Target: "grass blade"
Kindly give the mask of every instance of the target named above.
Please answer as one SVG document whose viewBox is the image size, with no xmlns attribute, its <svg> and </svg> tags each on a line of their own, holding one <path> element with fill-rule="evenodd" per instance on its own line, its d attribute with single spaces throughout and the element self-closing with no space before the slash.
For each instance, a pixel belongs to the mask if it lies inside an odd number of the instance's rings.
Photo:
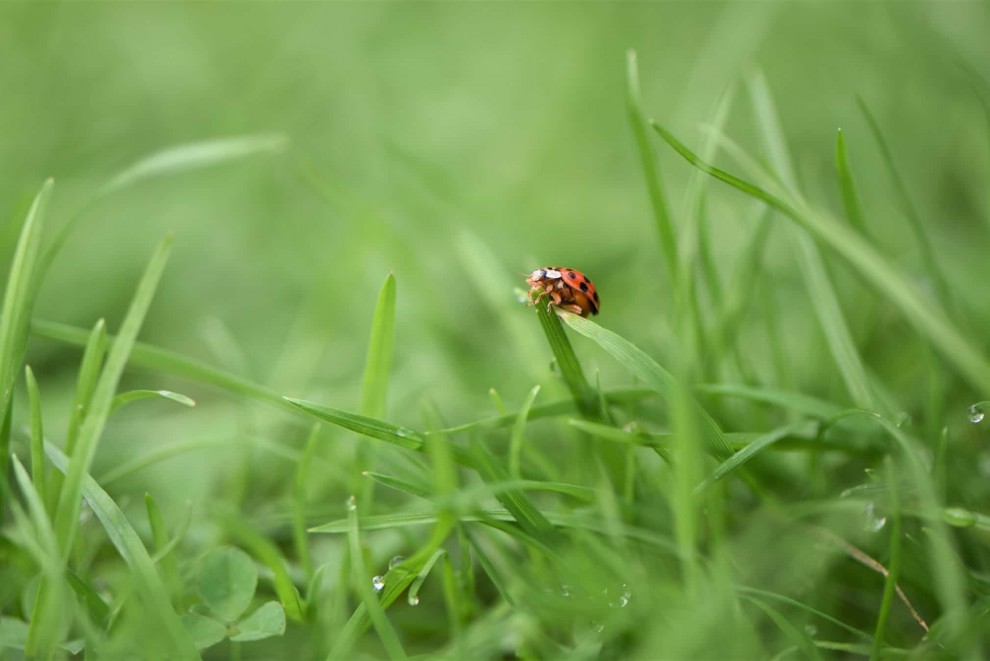
<svg viewBox="0 0 990 661">
<path fill-rule="evenodd" d="M 149 615 L 158 621 L 171 650 L 169 655 L 181 659 L 199 659 L 198 653 L 171 604 L 167 590 L 139 536 L 114 501 L 87 473 L 79 480 L 81 493 L 106 531 L 111 542 L 127 565 L 134 580 L 137 594 L 147 609 Z M 67 474 L 76 463 L 66 456 L 56 446 L 45 444 L 46 454 L 59 471 Z M 67 478 L 66 485 L 71 483 Z"/>
<path fill-rule="evenodd" d="M 47 481 L 44 456 L 44 435 L 41 408 L 40 394 L 36 380 L 30 366 L 25 366 L 25 379 L 27 386 L 30 414 L 30 448 L 32 479 L 34 487 L 43 498 L 47 492 Z"/>
<path fill-rule="evenodd" d="M 809 231 L 816 240 L 829 247 L 846 260 L 878 293 L 891 301 L 900 311 L 908 322 L 930 341 L 971 385 L 981 391 L 990 392 L 990 363 L 982 354 L 949 320 L 945 313 L 922 296 L 903 274 L 892 268 L 877 251 L 848 227 L 834 219 L 825 212 L 814 210 L 803 204 L 795 204 L 769 192 L 762 188 L 705 162 L 661 125 L 654 123 L 653 128 L 670 146 L 695 167 L 745 193 L 770 205 Z"/>
<path fill-rule="evenodd" d="M 538 395 L 540 391 L 540 386 L 538 385 L 531 390 L 519 411 L 516 421 L 512 428 L 509 445 L 509 474 L 515 479 L 521 479 L 520 463 L 526 425 L 529 412 L 535 399 Z"/>
<path fill-rule="evenodd" d="M 867 228 L 863 218 L 861 206 L 849 163 L 846 143 L 842 129 L 838 129 L 836 136 L 835 161 L 846 218 L 852 226 L 864 236 L 867 236 Z"/>
<path fill-rule="evenodd" d="M 361 413 L 367 416 L 379 418 L 385 415 L 386 401 L 390 368 L 393 350 L 396 295 L 396 284 L 394 275 L 390 273 L 385 280 L 378 297 L 374 314 L 363 383 Z"/>
<path fill-rule="evenodd" d="M 562 312 L 560 316 L 568 326 L 596 343 L 628 370 L 665 398 L 674 397 L 681 386 L 672 375 L 644 352 L 624 338 L 615 333 L 600 326 L 596 323 L 573 314 Z M 715 421 L 694 401 L 704 427 L 703 432 L 712 452 L 717 458 L 726 459 L 732 456 L 732 451 Z"/>
<path fill-rule="evenodd" d="M 825 268 L 824 262 L 817 246 L 803 228 L 794 227 L 794 237 L 800 251 L 799 265 L 817 316 L 828 345 L 854 405 L 863 408 L 873 408 L 876 403 L 866 375 L 866 370 L 857 351 L 836 294 Z M 749 86 L 755 112 L 776 173 L 791 190 L 797 190 L 797 181 L 772 97 L 765 79 L 761 74 L 750 77 Z"/>
<path fill-rule="evenodd" d="M 93 460 L 101 434 L 111 410 L 117 386 L 162 274 L 170 252 L 171 238 L 167 238 L 159 245 L 143 275 L 129 309 L 123 321 L 119 335 L 115 338 L 102 373 L 95 388 L 90 408 L 80 428 L 78 442 L 65 475 L 65 479 L 58 501 L 55 518 L 56 535 L 66 559 L 72 548 L 78 524 L 83 484 Z"/>
<path fill-rule="evenodd" d="M 646 117 L 642 108 L 637 56 L 635 50 L 628 50 L 627 55 L 626 80 L 626 96 L 627 110 L 647 188 L 661 249 L 671 287 L 677 282 L 677 268 L 678 260 L 676 236 L 657 162 L 648 134 Z"/>
<path fill-rule="evenodd" d="M 195 401 L 184 395 L 170 391 L 162 390 L 135 390 L 121 393 L 114 397 L 111 407 L 111 411 L 114 411 L 122 406 L 135 401 L 152 398 L 160 398 L 174 402 L 190 408 L 196 405 Z"/>
<path fill-rule="evenodd" d="M 34 199 L 20 232 L 8 275 L 0 317 L 0 412 L 3 416 L 0 426 L 6 431 L 0 435 L 0 514 L 3 510 L 3 500 L 9 492 L 7 482 L 8 476 L 9 434 L 14 385 L 22 368 L 35 297 L 38 289 L 38 271 L 37 264 L 45 213 L 54 183 L 50 178 L 44 184 Z"/>
<path fill-rule="evenodd" d="M 776 442 L 795 434 L 799 435 L 806 434 L 809 430 L 810 425 L 806 421 L 778 428 L 765 434 L 760 435 L 745 447 L 720 464 L 694 491 L 700 492 L 717 482 Z"/>
<path fill-rule="evenodd" d="M 602 414 L 598 407 L 598 397 L 586 379 L 576 355 L 570 342 L 565 334 L 558 318 L 546 305 L 539 303 L 535 305 L 536 313 L 555 358 L 562 377 L 573 397 L 579 411 L 587 418 L 600 421 Z"/>
</svg>

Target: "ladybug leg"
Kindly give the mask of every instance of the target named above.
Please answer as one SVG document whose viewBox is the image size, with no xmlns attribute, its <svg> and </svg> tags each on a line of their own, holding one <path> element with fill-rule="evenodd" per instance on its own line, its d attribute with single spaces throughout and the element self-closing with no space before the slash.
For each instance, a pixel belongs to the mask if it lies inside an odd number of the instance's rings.
<svg viewBox="0 0 990 661">
<path fill-rule="evenodd" d="M 569 304 L 560 306 L 563 309 L 574 313 L 586 318 L 588 312 L 580 306 L 576 304 Z"/>
</svg>

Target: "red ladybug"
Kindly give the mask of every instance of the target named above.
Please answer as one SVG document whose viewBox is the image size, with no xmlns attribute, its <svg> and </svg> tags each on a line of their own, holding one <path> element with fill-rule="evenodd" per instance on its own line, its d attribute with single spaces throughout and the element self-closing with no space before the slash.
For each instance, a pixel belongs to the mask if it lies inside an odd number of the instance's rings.
<svg viewBox="0 0 990 661">
<path fill-rule="evenodd" d="M 600 307 L 599 295 L 591 281 L 586 275 L 573 269 L 556 267 L 534 269 L 525 282 L 530 286 L 531 302 L 536 303 L 546 296 L 549 300 L 548 305 L 554 305 L 584 317 L 590 314 L 598 314 Z"/>
</svg>

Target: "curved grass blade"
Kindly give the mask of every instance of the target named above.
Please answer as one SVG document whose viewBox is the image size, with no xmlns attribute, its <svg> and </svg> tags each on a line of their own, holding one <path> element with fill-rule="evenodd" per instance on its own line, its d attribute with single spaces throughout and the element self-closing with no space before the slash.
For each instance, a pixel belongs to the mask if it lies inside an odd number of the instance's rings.
<svg viewBox="0 0 990 661">
<path fill-rule="evenodd" d="M 155 346 L 135 341 L 129 359 L 129 364 L 176 375 L 195 382 L 208 384 L 234 394 L 272 403 L 283 408 L 291 408 L 282 396 L 264 387 L 231 373 Z M 35 320 L 31 328 L 38 336 L 57 341 L 78 346 L 87 346 L 88 334 L 86 330 L 70 325 L 47 321 Z M 108 336 L 109 341 L 115 341 L 117 336 Z"/>
<path fill-rule="evenodd" d="M 79 521 L 79 513 L 84 482 L 95 454 L 99 439 L 111 410 L 115 391 L 162 274 L 170 252 L 171 238 L 166 238 L 159 246 L 148 265 L 121 326 L 121 330 L 110 349 L 105 366 L 94 391 L 90 408 L 80 428 L 77 446 L 71 458 L 58 501 L 55 517 L 55 528 L 60 547 L 67 558 L 72 548 Z"/>
<path fill-rule="evenodd" d="M 730 397 L 736 397 L 775 406 L 821 420 L 828 420 L 841 414 L 845 409 L 826 401 L 801 393 L 766 387 L 737 384 L 702 384 L 695 386 L 695 391 L 703 394 Z"/>
<path fill-rule="evenodd" d="M 38 385 L 30 366 L 25 366 L 25 379 L 27 387 L 30 413 L 30 434 L 31 480 L 35 488 L 42 498 L 47 494 L 47 481 L 44 456 L 44 435 L 40 396 Z"/>
<path fill-rule="evenodd" d="M 990 363 L 975 346 L 960 333 L 944 312 L 922 297 L 906 277 L 891 266 L 875 249 L 849 228 L 824 212 L 813 210 L 804 204 L 796 205 L 768 192 L 764 189 L 705 162 L 662 126 L 654 122 L 653 128 L 670 146 L 695 167 L 745 193 L 768 204 L 811 232 L 815 239 L 828 246 L 841 256 L 877 291 L 892 302 L 910 323 L 935 346 L 970 384 L 981 391 L 990 392 Z"/>
<path fill-rule="evenodd" d="M 375 418 L 351 413 L 302 400 L 284 397 L 284 401 L 299 410 L 319 419 L 368 437 L 380 440 L 412 450 L 421 451 L 425 448 L 425 440 L 422 434 L 412 429 L 391 424 Z"/>
<path fill-rule="evenodd" d="M 199 654 L 171 605 L 168 593 L 148 553 L 136 532 L 114 501 L 87 473 L 80 480 L 81 493 L 105 529 L 111 542 L 127 565 L 134 580 L 137 594 L 148 610 L 146 615 L 157 619 L 171 648 L 167 655 L 180 659 L 199 659 Z M 59 471 L 67 473 L 75 464 L 55 446 L 46 443 L 46 454 Z"/>
<path fill-rule="evenodd" d="M 623 337 L 587 319 L 562 311 L 559 316 L 574 330 L 595 342 L 628 370 L 665 398 L 672 398 L 682 387 L 670 373 L 644 352 Z M 724 459 L 731 457 L 733 453 L 717 424 L 692 397 L 692 404 L 696 409 L 703 427 L 702 432 L 709 445 L 709 449 L 717 458 Z"/>
<path fill-rule="evenodd" d="M 124 405 L 138 400 L 152 398 L 160 398 L 172 401 L 187 407 L 196 407 L 196 401 L 182 394 L 164 390 L 136 390 L 118 394 L 114 398 L 111 407 L 112 412 Z"/>
<path fill-rule="evenodd" d="M 898 588 L 897 582 L 900 570 L 901 542 L 901 520 L 897 481 L 893 467 L 893 463 L 888 455 L 886 459 L 885 471 L 889 497 L 889 510 L 891 514 L 890 544 L 883 592 L 875 629 L 871 661 L 879 661 L 885 644 L 887 626 L 894 598 Z"/>
</svg>

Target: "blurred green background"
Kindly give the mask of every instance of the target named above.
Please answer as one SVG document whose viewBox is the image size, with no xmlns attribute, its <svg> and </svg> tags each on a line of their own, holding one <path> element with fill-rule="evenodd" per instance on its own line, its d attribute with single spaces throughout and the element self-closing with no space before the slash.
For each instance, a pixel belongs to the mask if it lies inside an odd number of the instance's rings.
<svg viewBox="0 0 990 661">
<path fill-rule="evenodd" d="M 697 148 L 722 92 L 736 91 L 724 131 L 754 156 L 762 152 L 743 78 L 761 70 L 772 92 L 804 193 L 815 203 L 842 213 L 833 160 L 836 129 L 844 132 L 870 232 L 883 253 L 909 274 L 921 274 L 920 257 L 856 97 L 860 97 L 878 120 L 974 338 L 986 346 L 989 177 L 986 103 L 990 100 L 990 4 L 985 2 L 335 3 L 0 3 L 0 209 L 3 255 L 9 258 L 29 202 L 47 176 L 55 179 L 50 235 L 118 172 L 152 152 L 180 144 L 255 134 L 285 136 L 284 150 L 135 185 L 88 208 L 43 285 L 36 316 L 88 328 L 102 316 L 116 329 L 152 249 L 166 232 L 176 235 L 173 254 L 141 340 L 220 366 L 284 393 L 356 411 L 375 296 L 390 271 L 398 285 L 395 356 L 386 419 L 418 425 L 424 401 L 433 402 L 451 425 L 492 413 L 488 390 L 494 386 L 513 407 L 550 372 L 546 340 L 518 299 L 524 273 L 551 263 L 578 268 L 593 277 L 604 302 L 599 320 L 666 364 L 676 353 L 669 290 L 625 103 L 626 52 L 637 51 L 645 112 Z M 785 349 L 784 384 L 767 347 L 765 302 L 753 303 L 738 339 L 758 381 L 845 401 L 787 240 L 773 233 L 762 257 L 761 291 L 771 283 L 777 337 Z M 93 473 L 176 439 L 262 435 L 278 444 L 300 446 L 299 428 L 268 425 L 270 411 L 195 384 L 137 370 L 127 375 L 128 387 L 170 387 L 199 401 L 193 412 L 162 404 L 122 411 L 109 426 Z M 909 415 L 920 416 L 926 389 L 915 337 L 837 261 L 830 270 L 868 366 Z M 180 457 L 141 474 L 132 491 L 158 490 L 166 510 L 222 489 L 240 459 L 221 449 Z M 713 183 L 707 210 L 713 258 L 722 278 L 730 278 L 742 244 L 749 240 L 758 211 L 751 200 Z M 78 350 L 37 338 L 28 356 L 42 384 L 47 419 L 65 420 L 78 364 Z M 656 139 L 665 184 L 677 214 L 694 171 Z M 577 342 L 587 372 L 610 386 L 633 380 L 596 348 Z M 985 397 L 948 377 L 944 388 L 949 421 L 963 421 L 967 404 Z M 278 497 L 280 473 L 246 487 L 260 500 Z M 334 494 L 336 512 L 347 486 L 332 474 L 318 490 Z"/>
</svg>

